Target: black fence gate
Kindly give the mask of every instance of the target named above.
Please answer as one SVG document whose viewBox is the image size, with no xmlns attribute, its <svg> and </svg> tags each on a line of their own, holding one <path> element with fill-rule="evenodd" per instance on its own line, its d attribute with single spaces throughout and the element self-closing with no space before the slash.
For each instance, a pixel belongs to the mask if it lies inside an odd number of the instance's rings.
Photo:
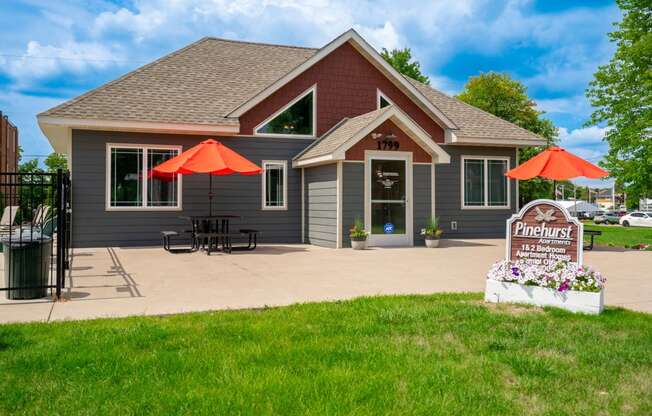
<svg viewBox="0 0 652 416">
<path fill-rule="evenodd" d="M 34 299 L 52 295 L 59 299 L 65 284 L 65 273 L 70 263 L 70 177 L 67 171 L 59 170 L 55 173 L 16 173 L 0 172 L 0 247 L 3 253 L 0 260 L 3 275 L 0 279 L 0 291 L 5 292 L 7 299 Z"/>
</svg>

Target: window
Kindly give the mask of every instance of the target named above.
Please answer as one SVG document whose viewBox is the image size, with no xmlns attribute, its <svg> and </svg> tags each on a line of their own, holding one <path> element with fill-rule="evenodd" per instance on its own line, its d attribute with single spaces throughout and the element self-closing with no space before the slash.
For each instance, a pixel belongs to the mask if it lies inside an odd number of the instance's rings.
<svg viewBox="0 0 652 416">
<path fill-rule="evenodd" d="M 496 157 L 478 157 L 462 156 L 462 208 L 510 208 L 509 196 L 510 186 L 509 181 L 505 174 L 509 169 L 509 159 Z"/>
<path fill-rule="evenodd" d="M 106 206 L 107 210 L 162 209 L 181 209 L 181 176 L 175 174 L 169 175 L 154 174 L 153 168 L 180 153 L 181 146 L 159 146 L 120 144 L 109 144 L 107 148 L 107 200 Z"/>
<path fill-rule="evenodd" d="M 315 95 L 315 87 L 313 86 L 282 109 L 263 122 L 255 129 L 255 133 L 261 135 L 284 135 L 315 136 L 315 106 L 316 102 Z"/>
<path fill-rule="evenodd" d="M 263 161 L 262 164 L 263 173 L 262 178 L 263 210 L 283 210 L 287 209 L 287 161 Z"/>
<path fill-rule="evenodd" d="M 377 108 L 380 109 L 386 107 L 393 104 L 394 103 L 379 90 L 377 90 Z"/>
</svg>

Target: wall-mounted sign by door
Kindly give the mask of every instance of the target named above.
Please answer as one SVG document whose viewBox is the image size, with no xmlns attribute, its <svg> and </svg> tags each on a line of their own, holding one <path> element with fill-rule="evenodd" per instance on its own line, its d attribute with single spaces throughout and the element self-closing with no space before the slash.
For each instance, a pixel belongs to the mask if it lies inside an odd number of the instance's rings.
<svg viewBox="0 0 652 416">
<path fill-rule="evenodd" d="M 530 202 L 521 209 L 519 213 L 512 216 L 507 222 L 507 248 L 506 259 L 512 261 L 524 261 L 530 264 L 553 264 L 559 261 L 582 263 L 583 233 L 583 225 L 563 207 L 554 201 L 542 199 Z"/>
</svg>

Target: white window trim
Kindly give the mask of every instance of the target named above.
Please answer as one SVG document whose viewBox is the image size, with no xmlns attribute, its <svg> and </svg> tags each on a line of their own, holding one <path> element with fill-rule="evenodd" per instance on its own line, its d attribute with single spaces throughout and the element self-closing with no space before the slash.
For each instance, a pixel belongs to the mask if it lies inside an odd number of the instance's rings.
<svg viewBox="0 0 652 416">
<path fill-rule="evenodd" d="M 119 207 L 111 206 L 111 151 L 115 148 L 131 148 L 143 150 L 143 167 L 145 172 L 148 161 L 147 149 L 166 150 L 177 150 L 180 154 L 182 151 L 182 146 L 178 145 L 163 145 L 143 144 L 121 143 L 106 143 L 105 190 L 105 211 L 182 211 L 182 179 L 183 175 L 178 175 L 177 180 L 177 206 L 161 206 L 159 207 L 147 206 L 147 185 L 148 179 L 146 175 L 143 179 L 142 193 L 142 206 Z"/>
<path fill-rule="evenodd" d="M 316 138 L 317 122 L 317 84 L 314 84 L 291 101 L 263 121 L 254 128 L 254 136 L 261 137 L 272 137 L 295 138 Z M 260 133 L 259 129 L 266 125 L 266 124 L 310 93 L 313 94 L 312 134 L 311 135 L 299 134 L 266 133 Z"/>
<path fill-rule="evenodd" d="M 287 192 L 288 188 L 287 185 L 288 177 L 287 160 L 264 160 L 261 162 L 262 172 L 262 193 L 261 204 L 262 210 L 276 211 L 280 211 L 287 210 L 288 203 L 287 196 Z M 283 206 L 266 206 L 266 179 L 267 165 L 271 164 L 279 164 L 283 166 Z"/>
<path fill-rule="evenodd" d="M 507 170 L 510 171 L 510 157 L 504 156 L 487 156 L 461 155 L 460 180 L 460 185 L 461 209 L 466 210 L 500 210 L 511 209 L 511 180 L 507 178 L 507 204 L 499 206 L 489 206 L 488 193 L 489 182 L 488 177 L 488 160 L 498 160 L 507 162 Z M 464 173 L 465 160 L 484 160 L 484 206 L 465 206 L 464 191 L 465 178 Z"/>
<path fill-rule="evenodd" d="M 381 107 L 381 97 L 387 101 L 390 105 L 395 106 L 395 103 L 385 94 L 379 89 L 377 89 L 376 105 L 376 109 L 380 109 Z"/>
</svg>

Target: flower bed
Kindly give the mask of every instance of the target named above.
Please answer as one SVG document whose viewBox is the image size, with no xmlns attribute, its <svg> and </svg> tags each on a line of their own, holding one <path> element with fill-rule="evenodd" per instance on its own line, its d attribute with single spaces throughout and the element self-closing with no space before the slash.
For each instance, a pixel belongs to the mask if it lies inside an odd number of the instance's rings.
<svg viewBox="0 0 652 416">
<path fill-rule="evenodd" d="M 522 262 L 511 262 L 503 260 L 494 264 L 487 274 L 487 278 L 492 280 L 544 287 L 553 289 L 563 292 L 569 290 L 591 292 L 600 292 L 604 286 L 606 279 L 598 272 L 588 267 L 569 262 L 558 262 L 549 266 L 541 265 L 533 265 Z"/>
<path fill-rule="evenodd" d="M 511 262 L 503 260 L 494 264 L 487 275 L 485 294 L 485 300 L 491 302 L 507 302 L 526 303 L 541 306 L 553 306 L 563 308 L 574 312 L 599 313 L 603 310 L 604 299 L 603 290 L 606 279 L 593 269 L 570 262 L 559 262 L 548 266 L 528 264 L 524 262 Z"/>
</svg>

